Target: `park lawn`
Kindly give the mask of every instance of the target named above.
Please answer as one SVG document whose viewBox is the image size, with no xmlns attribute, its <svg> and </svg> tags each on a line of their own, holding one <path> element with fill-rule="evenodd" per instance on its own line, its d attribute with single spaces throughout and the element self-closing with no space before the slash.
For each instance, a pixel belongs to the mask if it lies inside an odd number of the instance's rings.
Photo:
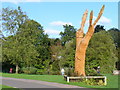
<svg viewBox="0 0 120 90">
<path fill-rule="evenodd" d="M 2 76 L 2 73 L 0 71 L 0 76 Z"/>
<path fill-rule="evenodd" d="M 14 88 L 9 86 L 4 85 L 0 85 L 0 87 L 5 88 Z"/>
<path fill-rule="evenodd" d="M 9 86 L 3 85 L 0 84 L 0 90 L 20 90 L 20 89 Z"/>
<path fill-rule="evenodd" d="M 35 75 L 21 74 L 16 74 L 2 73 L 2 76 L 5 77 L 19 78 L 20 80 L 20 78 L 25 79 L 39 80 L 44 81 L 53 82 L 65 84 L 74 85 L 82 87 L 91 88 L 118 88 L 118 75 L 105 74 L 106 77 L 107 75 L 107 85 L 105 86 L 96 86 L 88 85 L 82 82 L 72 82 L 68 83 L 64 80 L 63 76 L 59 75 Z"/>
</svg>

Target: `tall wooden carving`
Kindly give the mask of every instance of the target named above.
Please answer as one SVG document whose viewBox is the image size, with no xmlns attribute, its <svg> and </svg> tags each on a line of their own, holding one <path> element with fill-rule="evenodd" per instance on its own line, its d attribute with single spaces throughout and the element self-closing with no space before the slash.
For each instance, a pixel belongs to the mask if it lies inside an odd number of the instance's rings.
<svg viewBox="0 0 120 90">
<path fill-rule="evenodd" d="M 94 32 L 94 27 L 102 15 L 104 10 L 104 7 L 106 6 L 103 5 L 99 13 L 97 18 L 96 19 L 92 25 L 93 13 L 93 11 L 90 12 L 89 24 L 88 31 L 84 37 L 83 33 L 84 34 L 83 30 L 86 20 L 88 13 L 88 11 L 86 10 L 83 15 L 80 29 L 76 32 L 76 46 L 75 61 L 75 72 L 77 75 L 78 76 L 85 76 L 86 75 L 85 72 L 85 60 L 86 50 L 88 46 L 88 44 Z"/>
</svg>

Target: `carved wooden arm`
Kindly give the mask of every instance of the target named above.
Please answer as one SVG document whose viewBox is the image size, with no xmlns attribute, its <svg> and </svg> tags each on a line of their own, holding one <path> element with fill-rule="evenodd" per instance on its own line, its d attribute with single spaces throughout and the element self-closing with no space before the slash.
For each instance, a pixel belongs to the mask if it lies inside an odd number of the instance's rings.
<svg viewBox="0 0 120 90">
<path fill-rule="evenodd" d="M 94 27 L 102 15 L 104 10 L 104 7 L 106 6 L 103 5 L 99 13 L 97 18 L 96 19 L 92 25 L 93 13 L 93 11 L 90 12 L 89 25 L 88 31 L 87 32 L 85 36 L 83 38 L 83 33 L 84 27 L 88 13 L 88 10 L 85 11 L 83 15 L 80 29 L 77 31 L 78 35 L 79 38 L 81 35 L 81 40 L 80 38 L 77 44 L 77 45 L 76 49 L 78 47 L 79 49 L 80 43 L 86 43 L 85 46 L 87 44 L 88 45 L 87 41 L 89 41 L 92 36 L 94 32 Z"/>
</svg>

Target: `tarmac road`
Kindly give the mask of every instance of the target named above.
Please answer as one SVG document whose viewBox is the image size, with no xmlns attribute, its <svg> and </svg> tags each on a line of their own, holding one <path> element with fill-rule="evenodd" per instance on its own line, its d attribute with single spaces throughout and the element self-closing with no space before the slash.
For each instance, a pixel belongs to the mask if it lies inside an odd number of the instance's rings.
<svg viewBox="0 0 120 90">
<path fill-rule="evenodd" d="M 82 87 L 70 85 L 68 85 L 56 83 L 43 81 L 34 80 L 24 79 L 20 79 L 5 77 L 0 77 L 1 81 L 2 79 L 2 84 L 4 85 L 11 86 L 17 88 L 84 88 Z"/>
</svg>

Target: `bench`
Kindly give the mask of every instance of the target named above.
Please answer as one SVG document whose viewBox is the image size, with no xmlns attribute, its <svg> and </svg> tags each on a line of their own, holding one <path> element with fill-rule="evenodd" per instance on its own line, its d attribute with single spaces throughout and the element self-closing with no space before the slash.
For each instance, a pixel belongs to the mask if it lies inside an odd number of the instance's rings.
<svg viewBox="0 0 120 90">
<path fill-rule="evenodd" d="M 77 79 L 75 80 L 81 79 L 85 79 L 86 80 L 92 78 L 99 78 L 104 79 L 104 85 L 107 85 L 107 77 L 105 76 L 87 76 L 75 77 L 69 77 L 65 75 L 64 77 L 67 81 L 69 84 L 70 80 L 75 79 L 73 80 Z"/>
</svg>

